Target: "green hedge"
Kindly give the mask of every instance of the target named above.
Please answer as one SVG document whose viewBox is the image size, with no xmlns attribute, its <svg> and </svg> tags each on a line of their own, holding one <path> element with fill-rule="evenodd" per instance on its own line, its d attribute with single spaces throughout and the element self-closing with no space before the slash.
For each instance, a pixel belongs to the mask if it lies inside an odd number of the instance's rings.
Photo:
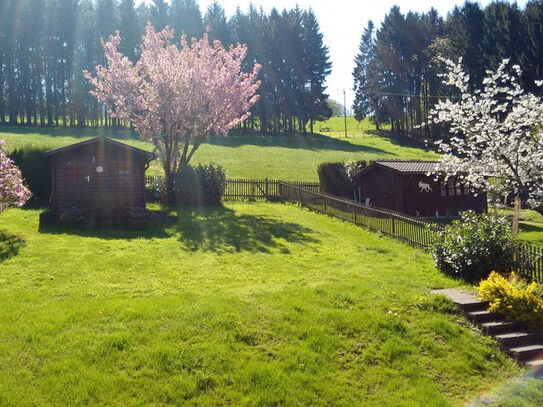
<svg viewBox="0 0 543 407">
<path fill-rule="evenodd" d="M 49 201 L 51 190 L 51 173 L 46 161 L 45 154 L 46 149 L 32 146 L 26 146 L 15 150 L 9 156 L 20 169 L 26 184 L 33 194 L 33 198 L 45 202 Z"/>
</svg>

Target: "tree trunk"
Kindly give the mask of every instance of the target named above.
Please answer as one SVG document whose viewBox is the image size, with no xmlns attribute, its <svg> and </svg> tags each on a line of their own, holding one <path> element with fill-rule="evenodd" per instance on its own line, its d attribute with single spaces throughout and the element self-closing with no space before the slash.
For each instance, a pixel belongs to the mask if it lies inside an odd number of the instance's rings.
<svg viewBox="0 0 543 407">
<path fill-rule="evenodd" d="M 518 193 L 515 197 L 514 204 L 514 211 L 513 218 L 512 231 L 514 235 L 517 235 L 519 231 L 519 222 L 521 211 L 521 199 Z"/>
</svg>

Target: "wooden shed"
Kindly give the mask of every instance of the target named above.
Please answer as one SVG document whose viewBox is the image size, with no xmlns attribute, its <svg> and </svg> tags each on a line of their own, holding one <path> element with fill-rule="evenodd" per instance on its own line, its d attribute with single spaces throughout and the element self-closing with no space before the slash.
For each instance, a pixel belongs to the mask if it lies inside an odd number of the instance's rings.
<svg viewBox="0 0 543 407">
<path fill-rule="evenodd" d="M 117 213 L 135 208 L 145 208 L 145 172 L 150 161 L 155 158 L 154 154 L 104 137 L 98 137 L 92 139 L 46 152 L 51 171 L 52 179 L 50 202 L 54 213 L 59 214 L 69 209 L 78 209 L 88 211 L 113 212 Z"/>
<path fill-rule="evenodd" d="M 355 199 L 361 203 L 393 210 L 414 216 L 429 217 L 444 217 L 457 216 L 461 211 L 472 210 L 478 213 L 487 212 L 487 198 L 485 193 L 474 194 L 466 187 L 453 181 L 446 183 L 434 181 L 434 176 L 427 174 L 439 167 L 439 163 L 434 161 L 413 161 L 383 160 L 373 162 L 356 175 L 353 182 Z"/>
</svg>

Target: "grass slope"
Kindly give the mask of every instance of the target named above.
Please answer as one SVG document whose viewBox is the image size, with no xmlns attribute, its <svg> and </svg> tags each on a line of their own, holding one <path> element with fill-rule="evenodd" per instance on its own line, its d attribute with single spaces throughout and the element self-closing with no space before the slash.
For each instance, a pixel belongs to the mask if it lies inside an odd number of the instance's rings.
<svg viewBox="0 0 543 407">
<path fill-rule="evenodd" d="M 369 123 L 365 122 L 359 124 L 352 118 L 348 118 L 349 130 L 349 138 L 343 138 L 341 118 L 333 118 L 324 123 L 317 123 L 315 131 L 324 126 L 329 127 L 334 131 L 308 136 L 275 137 L 269 136 L 231 136 L 227 138 L 214 138 L 200 147 L 194 158 L 194 162 L 215 162 L 225 166 L 229 177 L 263 178 L 276 178 L 288 180 L 302 180 L 317 181 L 316 166 L 323 161 L 372 160 L 381 158 L 396 159 L 428 159 L 436 156 L 421 149 L 402 145 L 392 140 L 376 135 Z M 5 127 L 0 129 L 0 137 L 6 141 L 8 149 L 31 145 L 53 148 L 60 147 L 98 135 L 102 135 L 126 141 L 130 144 L 149 150 L 153 149 L 150 144 L 136 140 L 136 135 L 128 130 L 33 128 L 23 128 Z M 149 169 L 150 173 L 161 173 L 161 167 L 156 163 Z"/>
<path fill-rule="evenodd" d="M 10 209 L 1 215 L 2 227 L 21 238 L 8 240 L 0 268 L 0 405 L 143 405 L 152 404 L 229 405 L 440 406 L 455 405 L 502 384 L 520 371 L 489 339 L 470 329 L 445 299 L 429 295 L 427 289 L 457 284 L 436 271 L 428 255 L 349 224 L 286 204 L 229 204 L 224 210 L 199 214 L 188 211 L 173 225 L 144 232 L 106 231 L 68 232 L 52 228 L 38 232 L 38 210 Z"/>
</svg>

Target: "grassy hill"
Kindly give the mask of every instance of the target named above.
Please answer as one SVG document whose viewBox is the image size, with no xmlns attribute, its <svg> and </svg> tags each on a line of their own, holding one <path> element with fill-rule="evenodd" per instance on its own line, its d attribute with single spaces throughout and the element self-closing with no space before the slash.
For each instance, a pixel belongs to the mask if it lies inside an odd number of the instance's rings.
<svg viewBox="0 0 543 407">
<path fill-rule="evenodd" d="M 326 161 L 365 160 L 385 159 L 432 159 L 436 156 L 419 148 L 407 146 L 385 137 L 376 134 L 372 125 L 367 122 L 358 123 L 354 118 L 348 118 L 348 138 L 344 138 L 342 117 L 334 117 L 327 121 L 315 124 L 315 131 L 327 127 L 332 130 L 317 134 L 304 136 L 278 137 L 253 135 L 249 136 L 239 136 L 233 135 L 226 138 L 213 138 L 203 145 L 195 155 L 194 163 L 217 162 L 225 167 L 229 177 L 262 178 L 277 178 L 287 180 L 304 180 L 317 181 L 316 167 L 320 163 Z M 27 145 L 43 146 L 47 148 L 56 148 L 99 135 L 115 138 L 151 151 L 153 147 L 148 143 L 137 140 L 137 135 L 128 130 L 37 128 L 2 127 L 0 131 L 0 138 L 4 139 L 9 150 Z M 160 164 L 156 163 L 149 169 L 150 173 L 157 174 L 161 172 Z"/>
</svg>

